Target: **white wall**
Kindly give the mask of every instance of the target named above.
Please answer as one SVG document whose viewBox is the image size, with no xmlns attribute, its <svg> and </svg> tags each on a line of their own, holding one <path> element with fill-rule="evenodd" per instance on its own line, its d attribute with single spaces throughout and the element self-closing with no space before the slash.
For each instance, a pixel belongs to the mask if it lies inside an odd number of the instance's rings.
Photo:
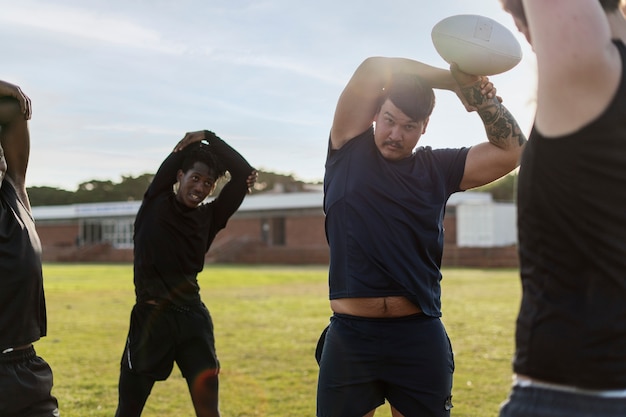
<svg viewBox="0 0 626 417">
<path fill-rule="evenodd" d="M 480 201 L 468 201 L 459 203 L 456 207 L 457 229 L 457 245 L 460 247 L 488 247 L 507 246 L 517 243 L 516 214 L 516 208 L 514 204 L 510 203 L 500 203 Z"/>
</svg>

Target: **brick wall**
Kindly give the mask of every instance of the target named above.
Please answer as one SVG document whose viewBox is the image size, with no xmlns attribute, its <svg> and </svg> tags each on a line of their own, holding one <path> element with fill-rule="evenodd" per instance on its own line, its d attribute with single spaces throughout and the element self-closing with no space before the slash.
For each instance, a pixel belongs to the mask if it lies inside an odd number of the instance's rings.
<svg viewBox="0 0 626 417">
<path fill-rule="evenodd" d="M 79 227 L 77 222 L 61 222 L 59 223 L 42 223 L 36 225 L 38 234 L 43 246 L 62 248 L 75 247 L 76 245 L 76 241 L 79 234 Z"/>
<path fill-rule="evenodd" d="M 262 241 L 262 224 L 267 215 L 261 214 L 256 215 L 238 216 L 231 218 L 226 228 L 218 234 L 206 258 L 207 262 L 287 264 L 328 264 L 329 260 L 328 249 L 324 229 L 324 214 L 301 213 L 297 215 L 285 215 L 285 245 L 273 245 Z M 56 224 L 41 223 L 36 226 L 42 243 L 44 261 L 71 262 L 132 262 L 132 249 L 115 249 L 108 245 L 98 245 L 76 248 L 76 238 L 79 232 L 78 223 L 64 222 Z M 456 219 L 452 212 L 445 217 L 445 239 L 442 266 L 477 267 L 518 267 L 516 246 L 485 248 L 460 248 L 456 246 Z"/>
</svg>

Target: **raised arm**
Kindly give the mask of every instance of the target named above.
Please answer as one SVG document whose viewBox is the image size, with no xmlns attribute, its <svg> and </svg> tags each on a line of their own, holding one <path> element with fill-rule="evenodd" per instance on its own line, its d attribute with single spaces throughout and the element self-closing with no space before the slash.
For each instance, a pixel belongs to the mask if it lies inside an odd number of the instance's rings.
<svg viewBox="0 0 626 417">
<path fill-rule="evenodd" d="M 474 146 L 469 150 L 466 160 L 464 175 L 460 185 L 461 189 L 465 190 L 487 184 L 507 174 L 517 167 L 526 139 L 515 119 L 501 102 L 498 97 L 490 98 L 482 94 L 483 79 L 476 81 L 475 77 L 463 73 L 453 66 L 452 72 L 461 87 L 461 91 L 468 103 L 476 108 L 485 127 L 488 141 Z"/>
<path fill-rule="evenodd" d="M 246 160 L 243 156 L 219 137 L 209 131 L 205 131 L 207 135 L 213 135 L 209 142 L 215 153 L 220 159 L 231 176 L 231 181 L 243 182 L 248 189 L 248 178 L 255 170 Z"/>
<path fill-rule="evenodd" d="M 330 136 L 333 149 L 338 149 L 351 139 L 363 132 L 371 125 L 380 106 L 384 88 L 390 81 L 393 73 L 408 73 L 417 75 L 434 88 L 453 90 L 457 89 L 457 84 L 448 70 L 436 68 L 413 60 L 402 58 L 370 57 L 361 63 L 340 95 L 336 109 Z"/>
<path fill-rule="evenodd" d="M 19 87 L 4 81 L 0 81 L 0 143 L 1 149 L 0 156 L 4 156 L 4 163 L 0 162 L 0 180 L 6 179 L 12 183 L 24 205 L 30 209 L 30 205 L 26 191 L 25 180 L 28 165 L 30 149 L 30 139 L 27 122 L 31 115 L 31 103 L 29 98 L 23 93 Z"/>
<path fill-rule="evenodd" d="M 228 219 L 239 207 L 249 189 L 254 185 L 257 177 L 257 172 L 246 160 L 243 156 L 219 137 L 212 132 L 207 130 L 187 133 L 183 139 L 177 144 L 174 150 L 174 154 L 183 150 L 188 146 L 193 143 L 201 141 L 206 141 L 214 154 L 218 158 L 230 175 L 230 180 L 222 189 L 217 197 L 213 202 L 215 210 L 214 214 L 216 221 L 216 225 L 217 229 L 223 227 Z"/>
<path fill-rule="evenodd" d="M 592 121 L 605 109 L 612 98 L 621 77 L 621 63 L 618 51 L 611 41 L 611 33 L 607 17 L 597 0 L 523 0 L 528 23 L 529 37 L 537 57 L 538 80 L 536 128 L 546 136 L 557 136 L 573 132 Z"/>
<path fill-rule="evenodd" d="M 222 162 L 230 174 L 230 181 L 223 187 L 215 201 L 215 218 L 218 224 L 225 225 L 227 220 L 234 214 L 241 204 L 251 185 L 250 178 L 256 179 L 256 171 L 245 159 L 241 154 L 217 136 L 209 142 L 215 153 Z"/>
</svg>

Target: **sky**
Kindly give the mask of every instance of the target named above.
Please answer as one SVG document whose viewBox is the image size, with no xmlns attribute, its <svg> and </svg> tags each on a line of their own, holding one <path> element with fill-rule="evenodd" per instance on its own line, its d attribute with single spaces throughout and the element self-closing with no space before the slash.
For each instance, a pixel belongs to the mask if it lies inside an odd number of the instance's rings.
<svg viewBox="0 0 626 417">
<path fill-rule="evenodd" d="M 522 46 L 523 61 L 510 71 L 489 78 L 527 135 L 534 115 L 535 60 L 532 51 L 497 0 L 315 0 L 19 0 L 0 0 L 0 79 L 19 85 L 34 103 L 31 124 L 31 154 L 26 186 L 50 186 L 75 191 L 80 183 L 95 180 L 119 182 L 123 177 L 153 173 L 187 131 L 210 129 L 242 153 L 256 169 L 286 174 L 307 182 L 322 181 L 329 132 L 338 96 L 358 65 L 369 56 L 407 57 L 445 69 L 449 65 L 436 53 L 430 35 L 432 27 L 443 18 L 459 14 L 478 14 L 492 18 L 511 30 Z M 469 146 L 487 140 L 478 114 L 466 112 L 453 92 L 436 90 L 437 103 L 427 131 L 418 144 L 435 148 Z"/>
</svg>

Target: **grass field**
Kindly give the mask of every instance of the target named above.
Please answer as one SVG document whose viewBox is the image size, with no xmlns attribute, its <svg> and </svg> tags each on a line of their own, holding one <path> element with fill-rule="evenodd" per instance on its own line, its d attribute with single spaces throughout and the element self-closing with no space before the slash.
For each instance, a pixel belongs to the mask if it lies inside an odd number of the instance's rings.
<svg viewBox="0 0 626 417">
<path fill-rule="evenodd" d="M 199 277 L 203 299 L 211 312 L 214 321 L 218 353 L 222 366 L 220 394 L 222 417 L 244 417 L 261 416 L 284 417 L 314 416 L 317 369 L 313 354 L 319 333 L 327 325 L 329 317 L 326 267 L 232 266 L 208 265 Z M 120 357 L 125 342 L 130 311 L 134 302 L 131 265 L 81 265 L 45 264 L 44 268 L 49 324 L 48 336 L 36 344 L 37 352 L 51 364 L 55 377 L 54 393 L 59 399 L 62 417 L 113 416 L 116 407 Z M 446 269 L 443 282 L 443 319 L 453 344 L 456 366 L 452 416 L 457 417 L 496 417 L 499 403 L 505 399 L 510 385 L 514 322 L 519 302 L 519 285 L 517 271 L 511 270 Z M 176 368 L 168 380 L 156 384 L 146 406 L 143 417 L 190 417 L 194 415 L 185 382 Z M 377 417 L 389 417 L 390 413 L 386 404 L 377 411 Z"/>
</svg>

